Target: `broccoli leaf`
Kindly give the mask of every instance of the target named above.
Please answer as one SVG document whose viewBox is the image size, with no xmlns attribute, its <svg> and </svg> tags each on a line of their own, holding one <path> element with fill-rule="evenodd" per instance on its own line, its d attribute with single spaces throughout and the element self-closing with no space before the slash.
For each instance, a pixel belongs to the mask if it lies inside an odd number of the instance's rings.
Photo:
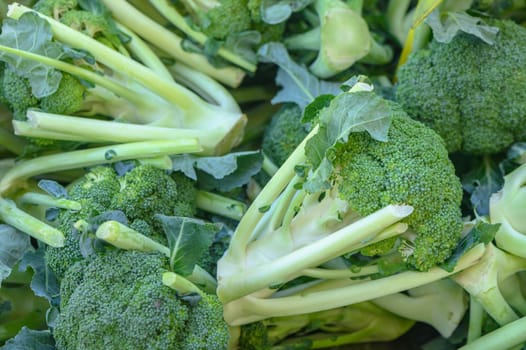
<svg viewBox="0 0 526 350">
<path fill-rule="evenodd" d="M 59 283 L 51 269 L 46 265 L 44 257 L 45 249 L 42 244 L 37 250 L 27 252 L 20 262 L 19 267 L 20 271 L 26 271 L 28 267 L 32 268 L 34 272 L 30 287 L 34 291 L 35 295 L 43 297 L 49 301 L 51 305 L 58 305 L 59 301 L 59 297 L 60 287 Z"/>
<path fill-rule="evenodd" d="M 160 222 L 168 239 L 171 254 L 170 259 L 170 265 L 174 272 L 186 276 L 192 273 L 197 262 L 207 251 L 212 244 L 215 236 L 220 230 L 220 225 L 205 222 L 199 219 L 184 217 L 167 216 L 158 214 L 156 217 Z"/>
<path fill-rule="evenodd" d="M 260 47 L 258 54 L 260 62 L 274 63 L 280 67 L 276 77 L 276 83 L 282 87 L 282 88 L 271 101 L 274 104 L 285 102 L 292 102 L 298 104 L 302 110 L 318 96 L 323 94 L 336 95 L 341 93 L 340 83 L 335 83 L 319 80 L 316 76 L 312 75 L 304 65 L 300 65 L 294 62 L 290 57 L 284 45 L 279 43 L 269 43 Z"/>
<path fill-rule="evenodd" d="M 9 276 L 14 265 L 20 261 L 20 260 L 31 248 L 30 240 L 29 236 L 8 225 L 0 224 L 0 287 L 2 281 Z"/>
<path fill-rule="evenodd" d="M 46 192 L 52 196 L 56 197 L 57 198 L 67 198 L 68 196 L 67 191 L 62 185 L 57 182 L 56 181 L 43 179 L 38 182 L 38 187 Z"/>
<path fill-rule="evenodd" d="M 375 139 L 379 141 L 387 141 L 387 134 L 390 126 L 392 111 L 387 102 L 373 92 L 367 91 L 343 93 L 332 100 L 329 106 L 320 112 L 320 131 L 308 141 L 305 148 L 305 154 L 313 170 L 303 188 L 311 193 L 330 188 L 328 180 L 332 172 L 331 151 L 339 142 L 346 142 L 351 132 L 361 132 L 366 131 Z"/>
<path fill-rule="evenodd" d="M 471 16 L 464 12 L 448 12 L 441 15 L 438 10 L 435 10 L 427 17 L 426 22 L 432 29 L 434 38 L 439 42 L 444 43 L 448 43 L 452 41 L 455 36 L 462 32 L 474 35 L 490 45 L 494 44 L 499 29 L 496 27 L 488 26 L 480 23 L 482 18 Z"/>
<path fill-rule="evenodd" d="M 199 187 L 209 190 L 218 190 L 223 192 L 227 192 L 244 185 L 249 182 L 250 178 L 260 171 L 263 159 L 262 154 L 257 151 L 250 151 L 246 152 L 237 152 L 217 157 L 199 157 L 187 154 L 183 155 L 177 155 L 172 158 L 174 171 L 181 171 L 188 177 L 198 182 Z"/>
<path fill-rule="evenodd" d="M 313 0 L 262 0 L 261 5 L 261 16 L 263 21 L 270 24 L 277 24 L 282 22 L 288 19 L 292 14 L 294 12 L 300 11 L 315 1 Z"/>
<path fill-rule="evenodd" d="M 61 58 L 63 51 L 61 44 L 52 42 L 53 35 L 49 24 L 34 13 L 26 13 L 17 20 L 7 18 L 3 21 L 2 30 L 0 37 L 0 45 L 2 45 L 42 55 L 53 58 Z M 33 94 L 38 98 L 47 96 L 55 92 L 58 88 L 62 75 L 59 71 L 43 64 L 22 58 L 19 56 L 2 52 L 0 55 L 0 60 L 8 63 L 22 76 L 29 79 Z"/>
<path fill-rule="evenodd" d="M 49 330 L 33 330 L 28 328 L 24 326 L 17 335 L 13 338 L 7 341 L 5 345 L 0 349 L 5 350 L 55 350 L 55 342 L 53 337 Z"/>
<path fill-rule="evenodd" d="M 478 244 L 481 243 L 487 244 L 492 241 L 495 235 L 498 230 L 500 225 L 495 225 L 482 222 L 479 221 L 470 231 L 467 235 L 462 238 L 453 252 L 449 258 L 445 262 L 440 265 L 443 269 L 449 272 L 453 271 L 459 259 L 469 250 Z"/>
</svg>

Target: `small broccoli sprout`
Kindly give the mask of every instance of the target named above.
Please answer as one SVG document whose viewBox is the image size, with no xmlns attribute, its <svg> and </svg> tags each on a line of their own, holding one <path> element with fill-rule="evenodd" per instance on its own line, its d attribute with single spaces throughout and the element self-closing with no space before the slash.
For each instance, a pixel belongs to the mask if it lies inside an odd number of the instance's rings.
<svg viewBox="0 0 526 350">
<path fill-rule="evenodd" d="M 494 224 L 501 224 L 495 238 L 498 247 L 515 255 L 526 258 L 526 220 L 524 215 L 526 208 L 526 163 L 511 172 L 504 177 L 504 186 L 500 191 L 492 195 L 490 199 L 490 221 Z"/>
</svg>

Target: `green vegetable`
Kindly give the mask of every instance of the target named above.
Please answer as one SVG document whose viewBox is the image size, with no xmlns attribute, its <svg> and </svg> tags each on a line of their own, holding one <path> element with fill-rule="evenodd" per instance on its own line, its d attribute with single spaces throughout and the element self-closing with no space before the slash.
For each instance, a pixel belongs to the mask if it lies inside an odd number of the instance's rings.
<svg viewBox="0 0 526 350">
<path fill-rule="evenodd" d="M 459 151 L 471 154 L 492 154 L 504 151 L 513 143 L 526 138 L 523 126 L 526 122 L 522 97 L 525 81 L 522 74 L 517 74 L 522 68 L 526 53 L 523 49 L 526 42 L 526 30 L 512 21 L 498 20 L 486 20 L 489 25 L 497 27 L 499 31 L 494 44 L 490 45 L 471 35 L 461 34 L 457 36 L 447 45 L 433 41 L 428 48 L 415 52 L 399 70 L 396 94 L 397 100 L 410 116 L 425 123 L 432 128 L 444 138 L 449 153 Z"/>
</svg>

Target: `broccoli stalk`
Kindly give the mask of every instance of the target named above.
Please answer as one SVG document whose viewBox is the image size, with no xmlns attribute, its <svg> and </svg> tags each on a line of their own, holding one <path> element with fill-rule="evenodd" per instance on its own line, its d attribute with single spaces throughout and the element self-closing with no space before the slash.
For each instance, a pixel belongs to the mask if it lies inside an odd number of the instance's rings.
<svg viewBox="0 0 526 350">
<path fill-rule="evenodd" d="M 526 327 L 526 316 L 500 327 L 470 343 L 459 348 L 459 350 L 481 350 L 504 349 L 514 349 L 522 344 L 526 341 L 526 332 L 523 331 Z"/>
<path fill-rule="evenodd" d="M 310 69 L 317 77 L 326 78 L 336 75 L 360 60 L 365 63 L 382 64 L 388 63 L 392 58 L 393 54 L 390 47 L 382 45 L 375 41 L 370 32 L 367 24 L 361 15 L 361 1 L 356 1 L 353 5 L 340 0 L 318 0 L 314 2 L 314 7 L 319 17 L 319 26 L 304 33 L 294 35 L 287 38 L 283 41 L 289 50 L 310 50 L 319 51 L 316 60 L 311 64 Z M 340 40 L 343 36 L 347 40 Z"/>
<path fill-rule="evenodd" d="M 526 258 L 526 221 L 524 218 L 524 209 L 526 205 L 526 165 L 525 163 L 504 177 L 504 185 L 501 190 L 490 197 L 490 221 L 494 224 L 501 224 L 495 238 L 498 247 L 508 252 L 521 257 Z"/>
<path fill-rule="evenodd" d="M 94 73 L 74 65 L 14 48 L 2 47 L 3 51 L 50 66 L 81 78 L 101 87 L 97 92 L 114 94 L 130 103 L 127 109 L 121 103 L 116 110 L 124 110 L 124 113 L 137 110 L 134 115 L 113 116 L 124 121 L 151 126 L 171 128 L 180 128 L 192 135 L 201 134 L 200 138 L 204 147 L 204 152 L 209 154 L 224 153 L 241 141 L 245 118 L 240 112 L 225 110 L 220 107 L 206 102 L 186 88 L 169 79 L 159 76 L 155 71 L 68 27 L 48 17 L 38 14 L 49 23 L 55 39 L 70 46 L 87 51 L 99 62 L 116 72 L 116 79 Z M 37 13 L 19 5 L 10 7 L 9 17 L 17 19 L 27 12 Z M 210 83 L 207 79 L 203 84 L 197 83 L 200 87 L 207 85 L 206 91 L 211 91 Z M 86 132 L 85 139 L 94 136 Z"/>
<path fill-rule="evenodd" d="M 498 324 L 502 326 L 518 319 L 518 315 L 505 298 L 501 290 L 502 282 L 516 274 L 517 272 L 526 270 L 526 259 L 509 254 L 499 249 L 492 244 L 488 244 L 484 255 L 477 264 L 469 268 L 454 276 L 452 279 L 462 286 L 484 309 Z M 508 287 L 507 293 L 520 294 L 521 292 L 519 284 L 518 288 L 512 289 Z"/>
<path fill-rule="evenodd" d="M 467 309 L 467 301 L 466 295 L 462 288 L 449 279 L 443 279 L 416 288 L 410 289 L 405 293 L 396 293 L 372 300 L 373 303 L 397 315 L 413 320 L 426 323 L 432 326 L 445 338 L 449 338 L 459 325 Z"/>
<path fill-rule="evenodd" d="M 232 87 L 237 87 L 241 82 L 245 74 L 242 69 L 231 67 L 217 68 L 211 65 L 202 55 L 185 52 L 182 47 L 182 43 L 183 39 L 173 32 L 168 30 L 138 10 L 127 2 L 122 0 L 112 1 L 104 1 L 102 2 L 112 11 L 112 15 L 121 23 L 129 28 L 133 28 L 137 34 L 175 59 L 184 63 Z M 152 3 L 168 20 L 176 22 L 176 26 L 187 34 L 192 33 L 192 39 L 196 40 L 197 38 L 193 36 L 194 31 L 181 24 L 177 16 L 176 10 L 165 3 L 157 1 Z M 223 49 L 218 53 L 233 63 L 249 71 L 255 71 L 255 66 L 247 61 L 231 52 L 227 52 Z"/>
</svg>

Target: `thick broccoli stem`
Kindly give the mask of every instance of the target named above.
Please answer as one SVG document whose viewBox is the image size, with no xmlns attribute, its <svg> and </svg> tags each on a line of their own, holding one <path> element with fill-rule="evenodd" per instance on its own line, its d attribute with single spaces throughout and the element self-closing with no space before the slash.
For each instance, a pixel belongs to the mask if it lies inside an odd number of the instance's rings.
<svg viewBox="0 0 526 350">
<path fill-rule="evenodd" d="M 215 147 L 228 130 L 219 129 L 217 128 L 204 130 L 196 129 L 177 128 L 123 123 L 86 118 L 47 113 L 36 110 L 28 110 L 27 115 L 28 121 L 14 123 L 16 133 L 23 136 L 42 137 L 53 139 L 89 142 L 121 143 L 154 140 L 172 140 L 193 138 L 197 139 L 202 147 L 202 151 L 206 153 L 213 153 Z"/>
<path fill-rule="evenodd" d="M 253 322 L 271 317 L 287 316 L 307 313 L 330 309 L 374 299 L 423 285 L 445 278 L 476 264 L 486 250 L 483 244 L 479 244 L 464 254 L 452 272 L 447 271 L 438 267 L 434 267 L 425 272 L 408 271 L 378 279 L 358 282 L 347 279 L 341 282 L 349 285 L 308 293 L 303 291 L 296 295 L 284 297 L 264 299 L 254 295 L 249 295 L 225 304 L 224 318 L 231 325 L 240 325 Z"/>
<path fill-rule="evenodd" d="M 470 298 L 469 313 L 469 319 L 467 335 L 467 339 L 466 341 L 468 344 L 481 337 L 482 333 L 485 311 L 481 304 L 474 298 Z"/>
<path fill-rule="evenodd" d="M 504 177 L 504 185 L 501 191 L 493 194 L 490 199 L 490 221 L 494 224 L 500 224 L 500 227 L 495 237 L 495 240 L 498 247 L 518 256 L 526 258 L 526 220 L 524 217 L 524 208 L 526 208 L 526 164 L 523 164 Z"/>
<path fill-rule="evenodd" d="M 520 271 L 526 270 L 526 259 L 506 253 L 497 248 L 493 244 L 489 244 L 484 255 L 479 263 L 455 276 L 452 278 L 460 285 L 474 298 L 480 303 L 488 314 L 500 325 L 505 325 L 519 318 L 513 309 L 504 298 L 499 288 L 499 284 L 507 278 Z M 520 289 L 516 291 L 520 294 Z"/>
<path fill-rule="evenodd" d="M 520 345 L 526 341 L 526 332 L 524 331 L 526 328 L 526 316 L 521 318 L 497 329 L 458 349 L 459 350 L 482 350 L 505 349 L 510 349 Z"/>
<path fill-rule="evenodd" d="M 121 0 L 103 0 L 102 2 L 112 11 L 112 15 L 120 22 L 130 28 L 134 28 L 138 35 L 142 37 L 176 59 L 232 87 L 237 87 L 241 82 L 245 74 L 241 69 L 233 67 L 219 68 L 214 67 L 208 62 L 204 56 L 185 52 L 182 48 L 182 39 L 174 33 L 168 30 L 143 14 L 125 1 Z"/>
<path fill-rule="evenodd" d="M 381 230 L 394 224 L 409 215 L 412 211 L 412 207 L 406 206 L 388 206 L 380 210 L 338 230 L 312 243 L 291 251 L 287 254 L 278 257 L 264 264 L 255 264 L 249 268 L 237 267 L 231 276 L 223 276 L 218 291 L 218 295 L 224 303 L 268 287 L 278 282 L 289 280 L 291 276 L 295 276 L 304 269 L 315 267 L 345 253 L 352 251 L 363 242 L 373 239 Z M 259 249 L 275 250 L 280 245 L 266 244 Z M 259 252 L 256 247 L 252 256 L 257 257 Z M 266 256 L 265 251 L 260 254 Z M 282 236 L 278 234 L 278 239 Z"/>
<path fill-rule="evenodd" d="M 10 200 L 0 197 L 0 220 L 9 225 L 10 225 L 44 243 L 53 247 L 62 247 L 64 244 L 64 235 L 58 230 L 52 227 L 30 215 L 16 206 L 15 203 Z"/>
<path fill-rule="evenodd" d="M 116 221 L 107 221 L 100 225 L 96 232 L 97 238 L 101 239 L 121 249 L 130 250 L 136 250 L 146 252 L 150 252 L 157 251 L 169 257 L 170 256 L 170 252 L 169 248 L 159 243 L 144 235 L 140 234 L 136 231 Z"/>
<path fill-rule="evenodd" d="M 48 155 L 19 162 L 14 167 L 7 171 L 0 181 L 0 193 L 4 193 L 10 190 L 14 190 L 18 182 L 22 182 L 26 179 L 33 176 L 65 170 L 74 169 L 132 159 L 154 157 L 170 154 L 187 153 L 197 152 L 202 149 L 197 140 L 192 138 L 185 139 L 149 141 L 107 146 Z"/>
<path fill-rule="evenodd" d="M 165 0 L 150 0 L 150 3 L 172 23 L 175 26 L 193 40 L 203 46 L 209 39 L 206 35 L 191 28 L 186 19 L 172 6 Z M 217 55 L 234 64 L 250 72 L 256 72 L 256 65 L 250 62 L 231 51 L 222 47 L 217 50 Z"/>
<path fill-rule="evenodd" d="M 196 293 L 200 295 L 204 295 L 204 292 L 193 283 L 187 279 L 173 272 L 164 272 L 162 276 L 162 280 L 163 284 L 173 289 L 182 294 L 187 294 Z"/>
<path fill-rule="evenodd" d="M 16 198 L 17 202 L 21 204 L 28 204 L 39 205 L 48 207 L 52 207 L 77 211 L 81 209 L 81 205 L 79 202 L 65 198 L 59 198 L 49 195 L 41 193 L 33 192 L 24 192 L 21 196 Z"/>
<path fill-rule="evenodd" d="M 242 202 L 210 192 L 199 190 L 196 193 L 196 207 L 209 213 L 219 215 L 236 220 L 240 220 L 246 211 L 246 204 Z"/>
</svg>

